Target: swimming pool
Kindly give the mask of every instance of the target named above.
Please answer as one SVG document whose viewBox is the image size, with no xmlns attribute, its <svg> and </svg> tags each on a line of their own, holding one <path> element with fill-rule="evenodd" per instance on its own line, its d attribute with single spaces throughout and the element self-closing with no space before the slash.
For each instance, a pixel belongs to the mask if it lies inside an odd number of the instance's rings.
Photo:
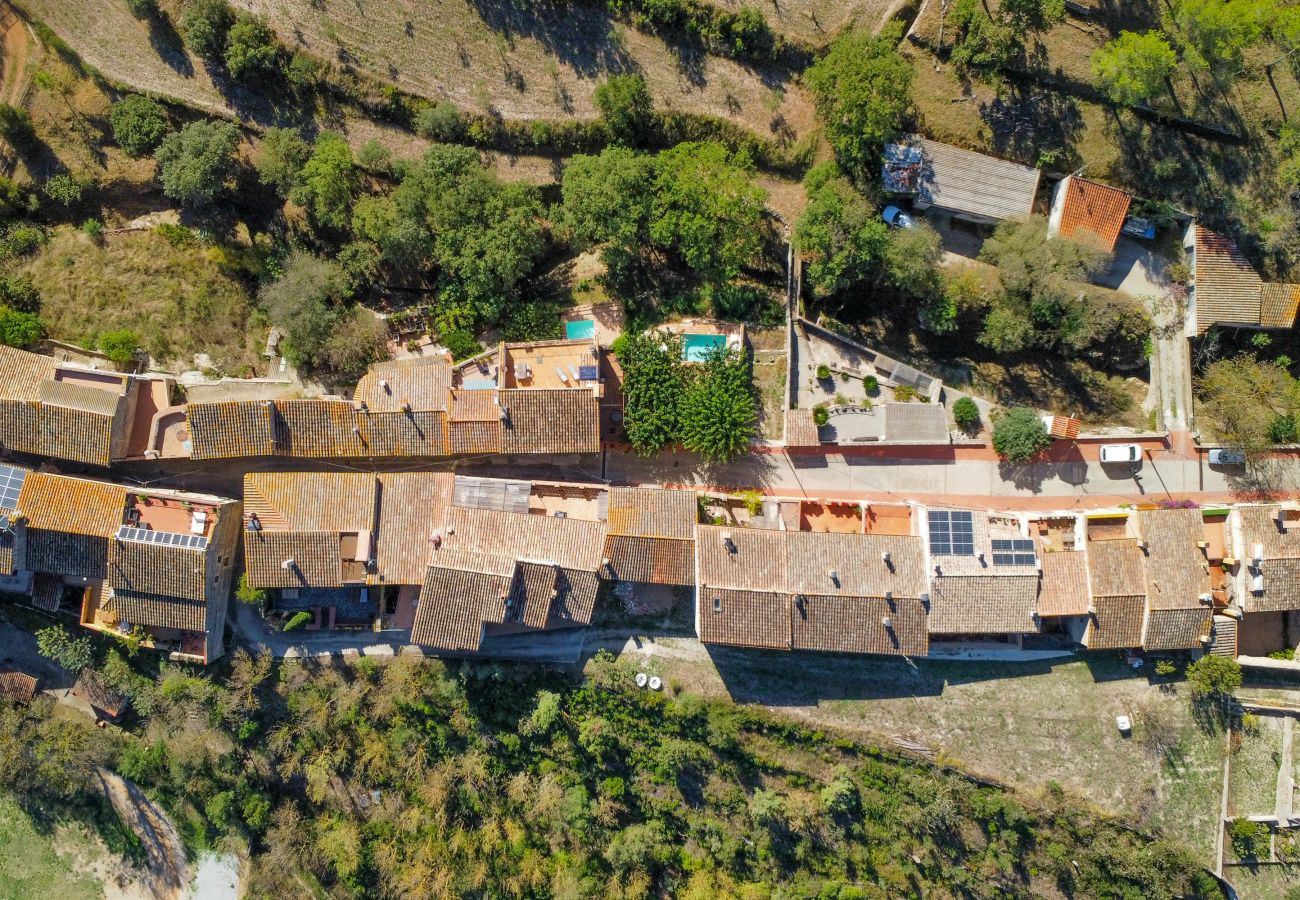
<svg viewBox="0 0 1300 900">
<path fill-rule="evenodd" d="M 593 338 L 595 333 L 595 321 L 591 319 L 572 321 L 566 322 L 565 329 L 567 339 L 573 340 Z"/>
<path fill-rule="evenodd" d="M 706 359 L 709 352 L 715 348 L 726 347 L 726 336 L 721 334 L 684 334 L 683 339 L 683 359 L 689 362 L 700 362 Z"/>
</svg>

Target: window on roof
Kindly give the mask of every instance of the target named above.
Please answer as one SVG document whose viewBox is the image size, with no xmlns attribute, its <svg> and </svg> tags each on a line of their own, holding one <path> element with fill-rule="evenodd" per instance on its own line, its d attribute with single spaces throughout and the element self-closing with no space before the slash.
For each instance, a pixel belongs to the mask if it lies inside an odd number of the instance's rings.
<svg viewBox="0 0 1300 900">
<path fill-rule="evenodd" d="M 1008 565 L 1031 566 L 1035 564 L 1035 555 L 1033 541 L 1026 539 L 995 539 L 991 541 L 993 566 Z"/>
<path fill-rule="evenodd" d="M 928 527 L 931 552 L 936 555 L 968 556 L 974 555 L 973 518 L 970 511 L 930 510 L 928 514 Z"/>
<path fill-rule="evenodd" d="M 720 613 L 722 608 L 722 601 L 720 597 L 714 597 L 713 600 L 713 611 L 716 613 Z"/>
</svg>

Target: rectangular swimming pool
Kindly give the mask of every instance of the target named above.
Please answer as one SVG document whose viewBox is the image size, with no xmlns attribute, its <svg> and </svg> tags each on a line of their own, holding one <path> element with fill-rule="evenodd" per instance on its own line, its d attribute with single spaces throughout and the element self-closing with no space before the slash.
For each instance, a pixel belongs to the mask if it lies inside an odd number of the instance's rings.
<svg viewBox="0 0 1300 900">
<path fill-rule="evenodd" d="M 568 321 L 565 326 L 566 338 L 571 340 L 588 339 L 593 339 L 595 332 L 595 321 L 591 319 L 586 320 Z"/>
<path fill-rule="evenodd" d="M 727 340 L 726 336 L 722 334 L 683 334 L 683 359 L 689 362 L 700 362 L 705 360 L 710 351 L 716 348 L 725 347 Z"/>
</svg>

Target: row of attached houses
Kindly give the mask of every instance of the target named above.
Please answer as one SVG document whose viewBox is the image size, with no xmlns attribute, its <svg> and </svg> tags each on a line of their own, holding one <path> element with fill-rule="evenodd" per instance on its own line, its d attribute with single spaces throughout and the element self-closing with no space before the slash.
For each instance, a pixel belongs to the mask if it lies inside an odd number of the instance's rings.
<svg viewBox="0 0 1300 900">
<path fill-rule="evenodd" d="M 727 525 L 703 524 L 695 492 L 474 478 L 442 473 L 249 474 L 245 481 L 244 548 L 250 585 L 274 590 L 273 609 L 310 612 L 314 626 L 409 630 L 412 642 L 437 653 L 491 656 L 522 636 L 590 625 L 603 586 L 620 582 L 694 588 L 696 633 L 704 643 L 763 649 L 924 656 L 934 643 L 983 641 L 1161 652 L 1209 650 L 1236 654 L 1239 645 L 1275 650 L 1284 635 L 1283 616 L 1300 608 L 1300 523 L 1287 530 L 1289 512 L 1275 506 L 1141 508 L 1051 515 L 892 505 L 842 505 L 830 518 L 807 514 L 808 502 L 771 500 L 764 515 Z"/>
<path fill-rule="evenodd" d="M 240 503 L 202 494 L 134 488 L 0 464 L 0 592 L 25 596 L 36 609 L 73 620 L 88 628 L 121 635 L 138 634 L 145 645 L 167 652 L 176 660 L 207 663 L 223 655 L 225 623 L 240 532 Z"/>
<path fill-rule="evenodd" d="M 455 365 L 442 356 L 378 363 L 360 380 L 351 399 L 240 400 L 172 405 L 173 382 L 168 378 L 133 376 L 91 369 L 14 348 L 0 347 L 0 449 L 102 467 L 121 460 L 159 458 L 207 460 L 282 457 L 321 459 L 438 458 L 485 454 L 584 454 L 600 452 L 600 401 L 603 391 L 601 350 L 593 340 L 504 343 L 477 358 Z"/>
</svg>

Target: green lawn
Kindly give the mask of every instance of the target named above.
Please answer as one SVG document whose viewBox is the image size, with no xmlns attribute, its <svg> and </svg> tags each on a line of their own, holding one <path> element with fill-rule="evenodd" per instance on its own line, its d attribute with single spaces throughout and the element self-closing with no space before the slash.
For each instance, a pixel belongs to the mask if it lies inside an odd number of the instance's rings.
<svg viewBox="0 0 1300 900">
<path fill-rule="evenodd" d="M 1281 718 L 1260 715 L 1258 724 L 1251 733 L 1242 733 L 1240 748 L 1232 756 L 1229 801 L 1229 815 L 1254 815 L 1271 813 L 1275 807 L 1278 769 L 1281 746 Z"/>
<path fill-rule="evenodd" d="M 1283 900 L 1287 895 L 1287 891 L 1300 886 L 1300 867 L 1287 867 L 1279 865 L 1262 865 L 1252 869 L 1245 867 L 1227 867 L 1224 872 L 1225 878 L 1237 889 L 1240 900 Z"/>
<path fill-rule="evenodd" d="M 0 795 L 0 896 L 9 900 L 24 900 L 28 898 L 48 898 L 60 900 L 77 900 L 102 897 L 103 893 L 93 877 L 74 871 L 82 867 L 76 861 L 56 853 L 54 846 L 80 840 L 92 840 L 83 829 L 56 827 L 54 835 L 42 833 L 30 817 L 7 795 Z"/>
</svg>

